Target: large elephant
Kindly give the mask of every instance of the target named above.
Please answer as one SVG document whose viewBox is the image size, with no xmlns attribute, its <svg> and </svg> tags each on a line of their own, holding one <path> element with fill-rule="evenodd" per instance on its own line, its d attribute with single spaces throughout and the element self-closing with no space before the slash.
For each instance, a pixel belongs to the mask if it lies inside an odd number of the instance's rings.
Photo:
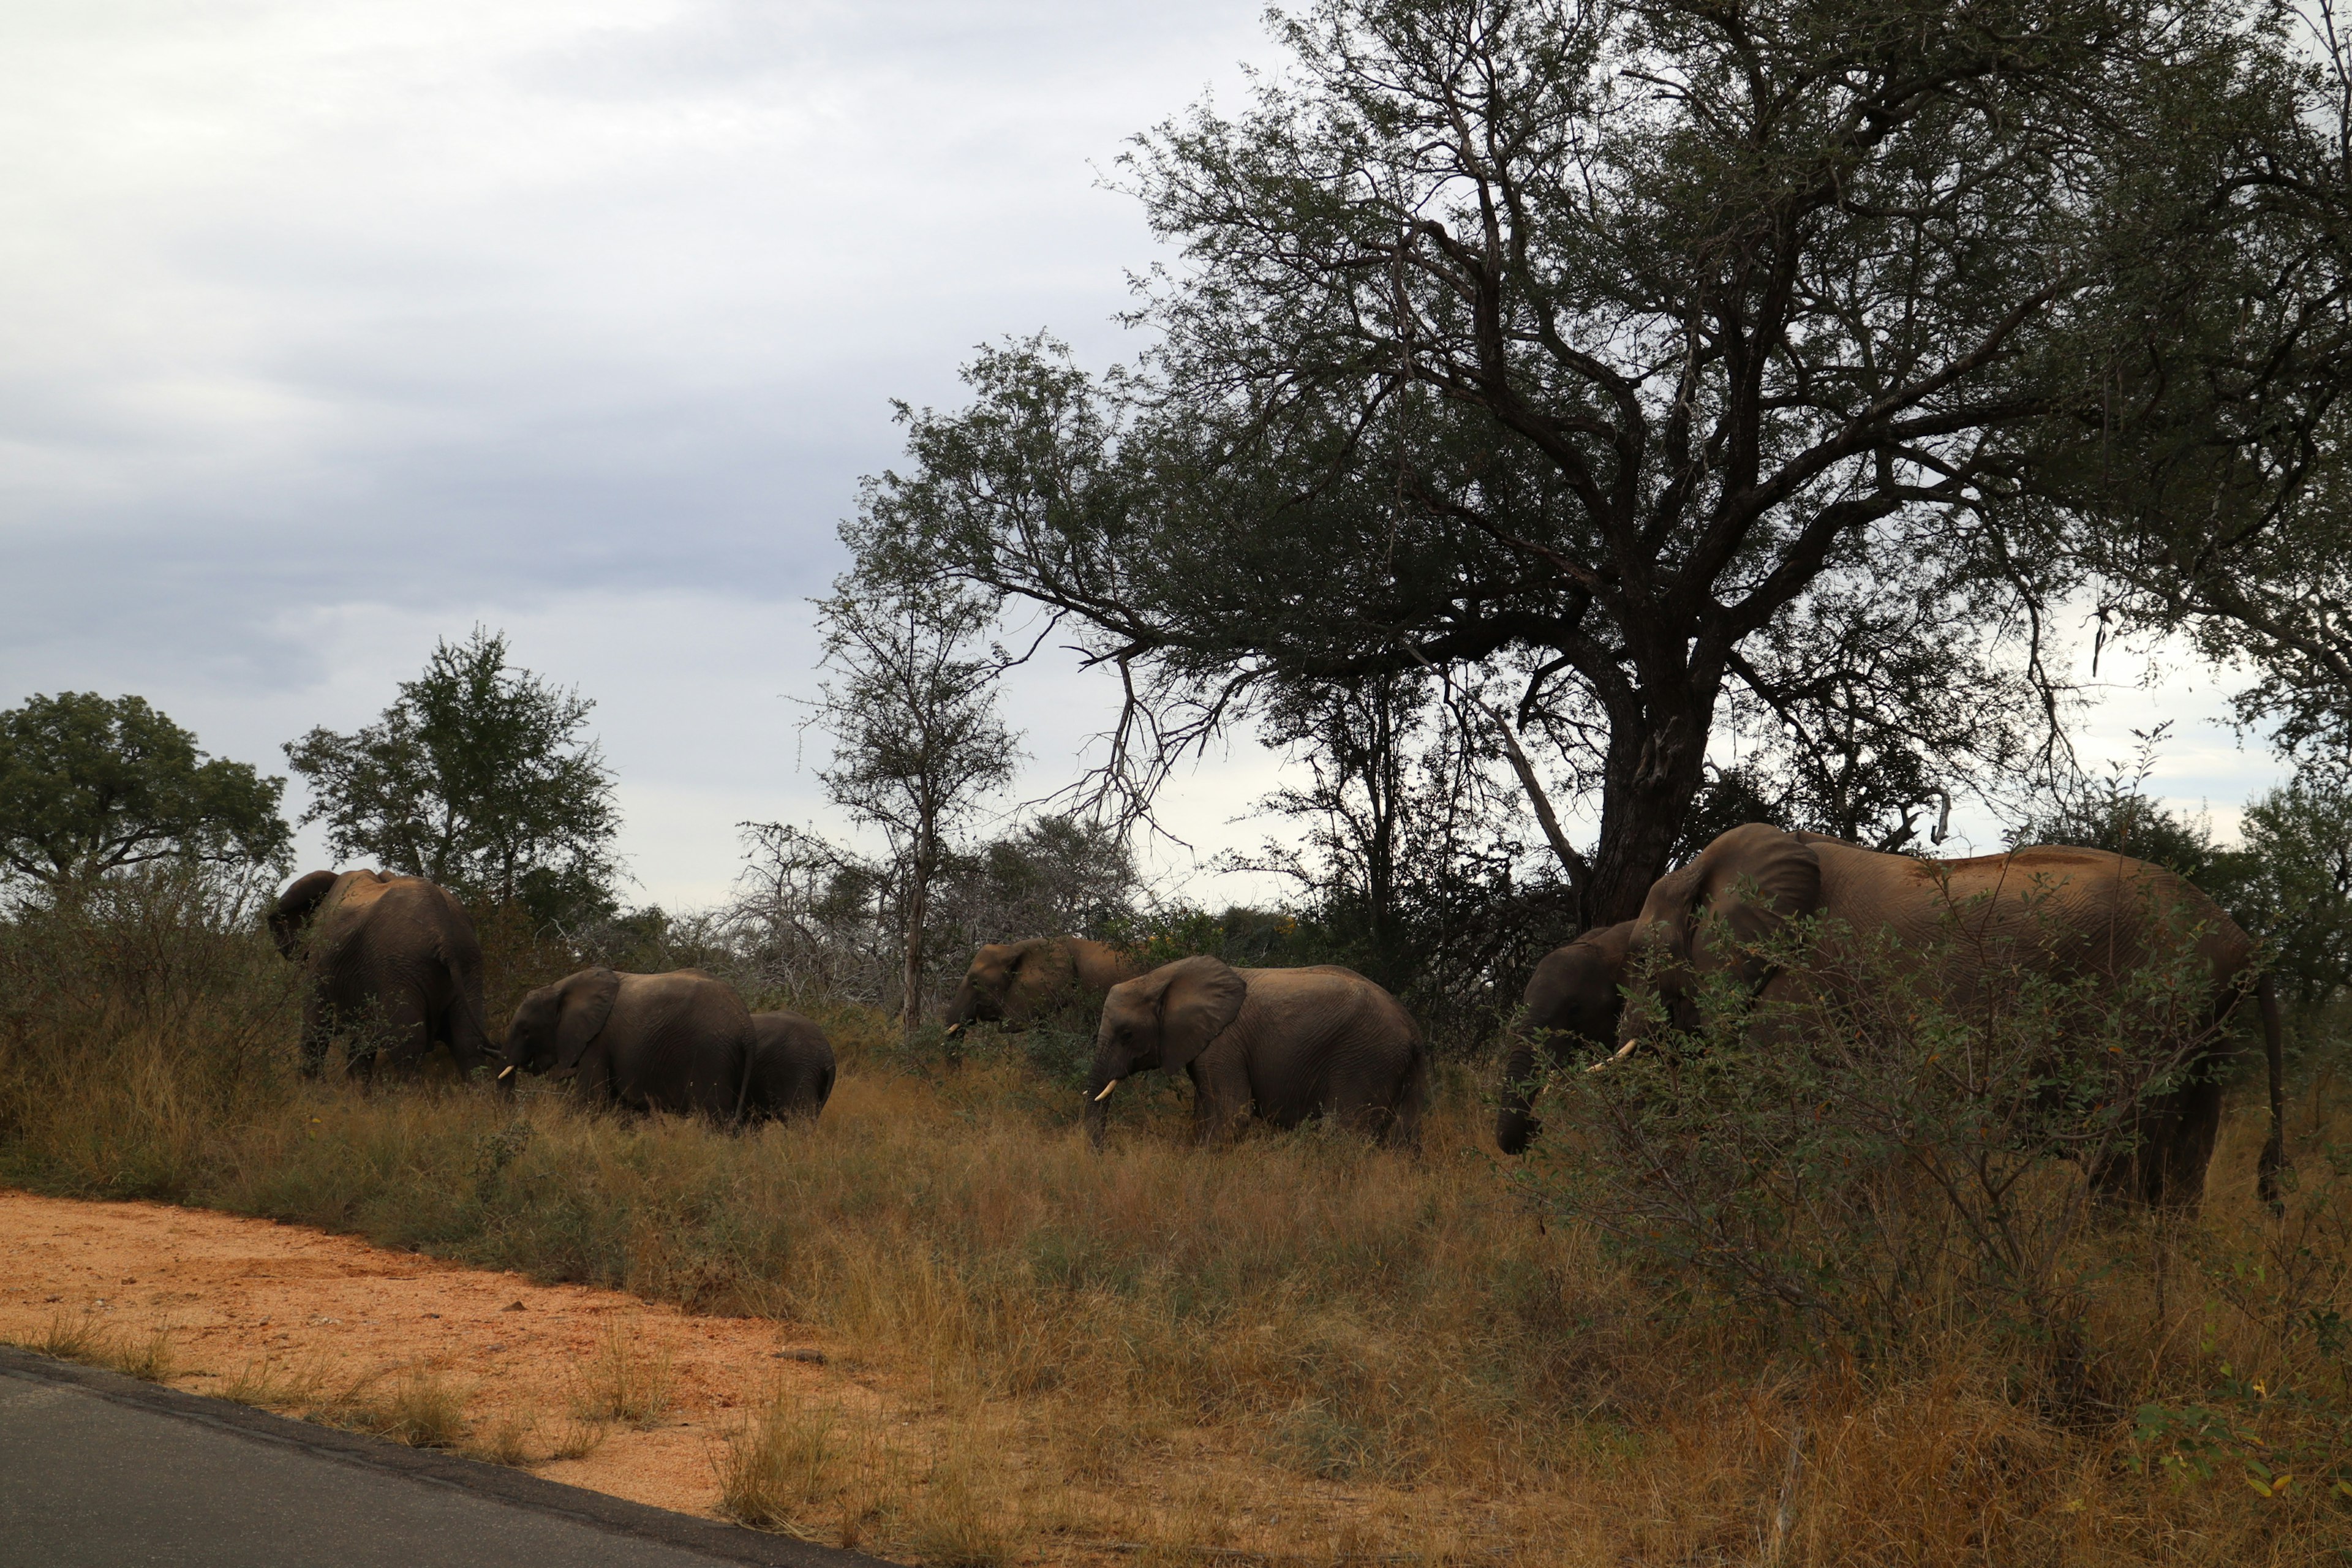
<svg viewBox="0 0 2352 1568">
<path fill-rule="evenodd" d="M 506 1070 L 548 1073 L 589 1102 L 646 1111 L 699 1112 L 734 1124 L 744 1116 L 757 1057 L 752 1016 L 732 988 L 696 969 L 654 974 L 628 973 L 594 966 L 533 991 L 517 1005 L 505 1039 Z"/>
<path fill-rule="evenodd" d="M 306 982 L 300 1035 L 301 1069 L 307 1077 L 318 1077 L 333 1037 L 343 1036 L 352 1070 L 370 1078 L 379 1054 L 393 1069 L 414 1070 L 438 1040 L 446 1044 L 461 1073 L 488 1062 L 492 1053 L 485 1026 L 482 950 L 470 917 L 447 891 L 425 879 L 367 870 L 311 872 L 297 879 L 279 896 L 267 921 L 281 954 L 304 965 Z"/>
<path fill-rule="evenodd" d="M 752 1013 L 753 1049 L 742 1111 L 747 1119 L 816 1118 L 827 1101 L 835 1080 L 836 1062 L 833 1047 L 821 1027 L 804 1016 L 786 1011 Z"/>
<path fill-rule="evenodd" d="M 1141 968 L 1108 944 L 1087 939 L 1064 936 L 983 945 L 977 950 L 961 984 L 942 1012 L 950 1038 L 974 1022 L 1029 1023 L 1077 1004 L 1091 1005 L 1094 998 L 1143 972 Z"/>
<path fill-rule="evenodd" d="M 1698 987 L 1719 976 L 1762 1000 L 1795 995 L 1806 979 L 1769 968 L 1757 945 L 1794 917 L 1818 916 L 1863 935 L 1883 931 L 1906 949 L 1939 954 L 1932 992 L 1963 1006 L 2024 961 L 2059 977 L 2126 974 L 2157 956 L 2155 934 L 2166 919 L 2181 919 L 2195 934 L 2194 960 L 2210 980 L 2210 1045 L 2177 1087 L 2141 1106 L 2134 1152 L 2091 1173 L 2102 1189 L 2162 1206 L 2193 1207 L 2200 1202 L 2221 1114 L 2221 1022 L 2249 990 L 2256 996 L 2264 1039 L 2272 1125 L 2261 1163 L 2261 1193 L 2272 1199 L 2283 1161 L 2283 1071 L 2278 1012 L 2268 980 L 2258 975 L 2254 943 L 2209 897 L 2165 868 L 2107 851 L 2048 846 L 1947 862 L 1882 853 L 1829 837 L 1750 823 L 1717 837 L 1689 864 L 1652 885 L 1627 950 L 1628 999 L 1653 994 L 1678 1027 L 1696 1022 Z M 1620 1021 L 1620 1058 L 1640 1047 L 1635 1022 Z"/>
<path fill-rule="evenodd" d="M 1112 987 L 1103 1005 L 1086 1104 L 1087 1132 L 1098 1146 L 1107 1133 L 1107 1098 L 1118 1081 L 1140 1070 L 1182 1068 L 1193 1083 L 1196 1137 L 1204 1145 L 1230 1139 L 1251 1114 L 1284 1129 L 1322 1113 L 1396 1145 L 1414 1145 L 1429 1085 L 1426 1046 L 1417 1024 L 1384 988 L 1340 966 L 1237 970 L 1206 955 L 1179 960 Z"/>
<path fill-rule="evenodd" d="M 1503 1152 L 1517 1155 L 1540 1131 L 1541 1123 L 1532 1111 L 1534 1080 L 1544 1066 L 1567 1067 L 1577 1055 L 1603 1055 L 1616 1040 L 1623 975 L 1635 923 L 1630 921 L 1588 931 L 1539 962 L 1523 994 L 1523 1036 L 1511 1052 L 1505 1071 L 1496 1121 L 1496 1141 Z"/>
</svg>

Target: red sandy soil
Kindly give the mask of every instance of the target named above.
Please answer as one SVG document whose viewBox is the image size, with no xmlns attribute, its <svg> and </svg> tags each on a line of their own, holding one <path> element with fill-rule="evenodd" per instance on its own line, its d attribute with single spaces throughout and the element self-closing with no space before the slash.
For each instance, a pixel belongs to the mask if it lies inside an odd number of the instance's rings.
<svg viewBox="0 0 2352 1568">
<path fill-rule="evenodd" d="M 904 1385 L 800 1325 L 757 1319 L 698 1317 L 608 1289 L 533 1284 L 519 1274 L 476 1269 L 294 1226 L 146 1203 L 62 1200 L 0 1188 L 0 1340 L 31 1346 L 88 1324 L 99 1332 L 100 1362 L 168 1336 L 168 1385 L 306 1415 L 337 1396 L 376 1400 L 425 1375 L 462 1398 L 473 1449 L 501 1426 L 522 1426 L 520 1462 L 546 1478 L 688 1513 L 721 1517 L 717 1468 L 729 1435 L 774 1397 L 845 1418 L 903 1503 L 920 1489 L 927 1519 L 954 1512 L 959 1493 L 937 1457 L 960 1451 L 989 1470 L 985 1491 L 1018 1497 L 1020 1563 L 1102 1565 L 1135 1563 L 1138 1537 L 1156 1537 L 1191 1556 L 1389 1561 L 1401 1536 L 1447 1559 L 1503 1553 L 1535 1523 L 1497 1518 L 1497 1500 L 1355 1484 L 1346 1489 L 1265 1469 L 1195 1434 L 1170 1433 L 1151 1464 L 1070 1474 L 1066 1458 L 1024 1442 L 1024 1415 L 1006 1407 L 953 1416 L 932 1389 Z M 604 1385 L 616 1337 L 639 1366 L 666 1363 L 669 1400 L 645 1424 L 582 1421 L 581 1403 Z M 876 1535 L 845 1500 L 840 1525 L 811 1519 L 819 1538 L 891 1554 L 939 1555 L 903 1532 Z"/>
<path fill-rule="evenodd" d="M 573 1286 L 537 1286 L 520 1275 L 478 1270 L 286 1225 L 151 1204 L 75 1202 L 0 1189 L 0 1340 L 37 1345 L 55 1324 L 93 1318 L 111 1344 L 133 1344 L 167 1331 L 175 1387 L 206 1394 L 263 1369 L 336 1393 L 362 1383 L 378 1392 L 422 1371 L 443 1378 L 462 1394 L 478 1434 L 503 1415 L 535 1422 L 525 1449 L 536 1458 L 579 1426 L 571 1413 L 618 1328 L 642 1365 L 669 1360 L 669 1408 L 644 1430 L 615 1423 L 587 1457 L 532 1464 L 541 1476 L 668 1509 L 716 1517 L 719 1498 L 712 1461 L 725 1426 L 785 1380 L 834 1405 L 875 1405 L 872 1388 L 837 1365 L 815 1363 L 823 1350 L 790 1326 L 757 1320 L 697 1317 L 613 1291 Z"/>
</svg>

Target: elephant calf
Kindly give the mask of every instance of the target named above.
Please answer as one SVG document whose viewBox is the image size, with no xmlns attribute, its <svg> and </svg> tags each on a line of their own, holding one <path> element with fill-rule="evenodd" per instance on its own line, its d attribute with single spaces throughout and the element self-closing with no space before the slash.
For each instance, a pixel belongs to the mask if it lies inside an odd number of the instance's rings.
<svg viewBox="0 0 2352 1568">
<path fill-rule="evenodd" d="M 746 1120 L 815 1118 L 826 1104 L 835 1080 L 835 1050 L 819 1025 L 795 1013 L 780 1011 L 752 1014 L 753 1046 L 741 1110 Z"/>
<path fill-rule="evenodd" d="M 1328 1115 L 1393 1145 L 1415 1146 L 1428 1085 L 1427 1048 L 1416 1023 L 1383 987 L 1340 966 L 1237 970 L 1213 957 L 1195 955 L 1113 986 L 1104 1003 L 1085 1110 L 1089 1136 L 1099 1146 L 1107 1131 L 1107 1098 L 1119 1080 L 1139 1070 L 1182 1068 L 1193 1082 L 1197 1140 L 1205 1144 L 1229 1140 L 1252 1113 L 1277 1127 L 1292 1128 L 1312 1115 Z"/>
<path fill-rule="evenodd" d="M 637 1110 L 702 1113 L 732 1123 L 742 1118 L 758 1062 L 753 1018 L 732 988 L 696 969 L 641 975 L 595 966 L 526 994 L 515 1011 L 505 1037 L 506 1074 L 518 1070 L 549 1073 L 590 1102 Z"/>
</svg>

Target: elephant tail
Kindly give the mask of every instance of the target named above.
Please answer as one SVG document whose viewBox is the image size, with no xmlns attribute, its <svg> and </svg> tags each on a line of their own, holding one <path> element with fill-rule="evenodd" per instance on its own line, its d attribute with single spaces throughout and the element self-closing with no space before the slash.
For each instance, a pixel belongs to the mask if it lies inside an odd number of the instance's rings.
<svg viewBox="0 0 2352 1568">
<path fill-rule="evenodd" d="M 2272 977 L 2265 973 L 2257 983 L 2257 998 L 2265 1049 L 2271 1127 L 2258 1166 L 2258 1194 L 2275 1215 L 2284 1211 L 2280 1194 L 2281 1179 L 2286 1169 L 2284 1151 L 2284 1062 L 2281 1020 Z"/>
<path fill-rule="evenodd" d="M 738 1092 L 731 1126 L 740 1129 L 745 1123 L 747 1115 L 751 1109 L 751 1092 L 760 1058 L 760 1040 L 754 1032 L 746 1036 L 743 1042 Z M 772 1104 L 768 1109 L 768 1114 L 775 1114 Z"/>
</svg>

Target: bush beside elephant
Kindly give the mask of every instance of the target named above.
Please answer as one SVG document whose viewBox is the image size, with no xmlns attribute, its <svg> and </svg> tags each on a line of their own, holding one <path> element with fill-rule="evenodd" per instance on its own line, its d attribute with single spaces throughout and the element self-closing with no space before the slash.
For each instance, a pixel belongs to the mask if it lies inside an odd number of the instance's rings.
<svg viewBox="0 0 2352 1568">
<path fill-rule="evenodd" d="M 742 1113 L 746 1120 L 814 1118 L 824 1110 L 835 1082 L 836 1064 L 835 1050 L 822 1028 L 808 1018 L 789 1011 L 752 1013 L 752 1056 L 744 1091 Z"/>
<path fill-rule="evenodd" d="M 982 945 L 977 950 L 957 991 L 944 1007 L 942 1019 L 950 1039 L 977 1021 L 1026 1025 L 1074 1005 L 1088 1005 L 1113 987 L 1141 973 L 1143 968 L 1108 944 L 1088 939 L 1063 936 Z"/>
<path fill-rule="evenodd" d="M 1099 1146 L 1107 1131 L 1107 1099 L 1120 1079 L 1150 1068 L 1183 1069 L 1193 1082 L 1196 1139 L 1204 1145 L 1230 1140 L 1252 1114 L 1277 1127 L 1291 1128 L 1312 1116 L 1327 1115 L 1393 1145 L 1414 1145 L 1428 1089 L 1428 1055 L 1419 1026 L 1386 990 L 1355 972 L 1338 966 L 1235 970 L 1214 957 L 1196 956 L 1165 965 L 1112 987 L 1102 1008 L 1085 1111 L 1089 1136 Z"/>
<path fill-rule="evenodd" d="M 345 1036 L 352 1070 L 371 1077 L 379 1053 L 394 1070 L 414 1070 L 439 1041 L 446 1044 L 461 1073 L 488 1062 L 492 1054 L 485 1025 L 482 952 L 472 921 L 450 893 L 428 880 L 367 870 L 310 872 L 291 883 L 271 909 L 268 925 L 282 955 L 304 965 L 306 980 L 300 1037 L 301 1069 L 308 1078 L 320 1074 L 332 1037 Z"/>
<path fill-rule="evenodd" d="M 518 1005 L 506 1033 L 505 1050 L 509 1069 L 548 1074 L 588 1102 L 637 1110 L 700 1113 L 734 1124 L 744 1115 L 755 1055 L 756 1031 L 749 1010 L 731 988 L 697 969 L 643 975 L 593 966 L 528 994 Z"/>
<path fill-rule="evenodd" d="M 1719 836 L 1691 862 L 1652 886 L 1614 982 L 1602 963 L 1579 967 L 1581 985 L 1614 991 L 1631 976 L 1633 995 L 1654 994 L 1677 1027 L 1695 1024 L 1696 989 L 1719 975 L 1763 1000 L 1791 994 L 1800 978 L 1767 970 L 1752 947 L 1792 919 L 1816 915 L 1860 932 L 1885 931 L 1907 949 L 1941 952 L 1938 994 L 1964 1007 L 1977 995 L 1986 963 L 1970 954 L 1991 955 L 1985 982 L 1997 982 L 2001 964 L 2026 956 L 2055 975 L 2120 975 L 2149 961 L 2152 922 L 2175 910 L 2196 928 L 2195 959 L 2211 981 L 2211 1018 L 2217 1026 L 2249 989 L 2258 997 L 2273 1121 L 2261 1163 L 2263 1195 L 2272 1197 L 2283 1159 L 2283 1068 L 2277 1012 L 2268 981 L 2256 977 L 2254 943 L 2208 897 L 2165 868 L 2102 850 L 2042 847 L 1948 862 L 1881 853 L 1824 836 L 1749 824 Z M 2217 1039 L 2183 1084 L 2141 1108 L 2137 1154 L 2092 1173 L 2101 1186 L 2153 1204 L 2190 1208 L 2199 1202 L 2218 1126 L 2221 1089 L 2215 1068 L 2229 1047 Z M 1590 990 L 1574 1005 L 1589 1016 L 1610 1005 Z M 1620 1021 L 1618 1055 L 1638 1048 L 1632 1025 Z"/>
</svg>

